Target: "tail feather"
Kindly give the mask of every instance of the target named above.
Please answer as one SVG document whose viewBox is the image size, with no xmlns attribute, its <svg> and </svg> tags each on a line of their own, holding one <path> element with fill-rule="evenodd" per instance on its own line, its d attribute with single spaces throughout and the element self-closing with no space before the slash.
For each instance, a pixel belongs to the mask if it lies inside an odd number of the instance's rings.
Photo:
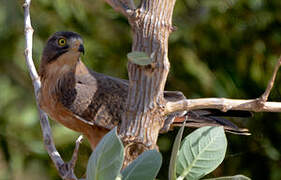
<svg viewBox="0 0 281 180">
<path fill-rule="evenodd" d="M 226 112 L 221 111 L 217 109 L 201 109 L 199 110 L 195 110 L 191 111 L 193 112 L 200 115 L 208 116 L 223 117 L 221 116 L 228 117 L 237 117 L 248 118 L 253 116 L 253 113 L 249 111 L 235 110 L 230 110 Z"/>
<path fill-rule="evenodd" d="M 251 134 L 248 129 L 244 128 L 240 128 L 236 125 L 230 121 L 226 119 L 214 116 L 208 114 L 208 115 L 205 114 L 203 115 L 197 111 L 189 111 L 189 112 L 184 115 L 185 116 L 175 118 L 173 122 L 172 126 L 182 126 L 184 121 L 186 121 L 186 126 L 189 127 L 197 128 L 205 126 L 223 126 L 226 132 L 242 135 L 251 135 Z"/>
</svg>

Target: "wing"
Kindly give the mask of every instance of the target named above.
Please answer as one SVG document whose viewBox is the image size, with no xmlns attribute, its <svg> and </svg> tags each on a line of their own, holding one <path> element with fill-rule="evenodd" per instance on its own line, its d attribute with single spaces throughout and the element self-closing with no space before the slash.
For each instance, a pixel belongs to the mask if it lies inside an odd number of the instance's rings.
<svg viewBox="0 0 281 180">
<path fill-rule="evenodd" d="M 121 122 L 121 115 L 123 114 L 127 95 L 128 86 L 126 82 L 119 79 L 108 76 L 91 71 L 85 68 L 82 73 L 80 70 L 78 73 L 69 75 L 67 79 L 64 79 L 60 89 L 61 94 L 60 96 L 60 101 L 64 107 L 71 111 L 77 118 L 89 124 L 94 124 L 104 128 L 111 129 L 117 125 Z"/>
<path fill-rule="evenodd" d="M 91 71 L 90 70 L 90 75 L 96 79 L 97 83 L 97 89 L 95 93 L 91 98 L 91 102 L 89 106 L 86 111 L 82 114 L 82 117 L 86 116 L 87 117 L 94 121 L 96 125 L 110 129 L 121 123 L 121 117 L 125 110 L 126 99 L 128 92 L 128 86 L 127 82 L 117 78 L 115 78 Z"/>
</svg>

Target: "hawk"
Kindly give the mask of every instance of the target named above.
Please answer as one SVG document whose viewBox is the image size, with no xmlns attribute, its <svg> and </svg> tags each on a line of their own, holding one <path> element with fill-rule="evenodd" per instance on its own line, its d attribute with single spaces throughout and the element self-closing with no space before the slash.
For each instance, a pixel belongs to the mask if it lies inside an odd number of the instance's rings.
<svg viewBox="0 0 281 180">
<path fill-rule="evenodd" d="M 83 134 L 87 137 L 93 149 L 104 135 L 111 129 L 121 124 L 121 116 L 126 111 L 125 107 L 128 90 L 128 81 L 98 73 L 86 67 L 81 60 L 81 54 L 84 54 L 83 40 L 79 34 L 72 32 L 56 32 L 48 39 L 43 51 L 42 57 L 39 70 L 39 74 L 42 85 L 39 94 L 39 105 L 50 117 L 67 127 Z M 239 128 L 235 124 L 216 116 L 242 116 L 246 117 L 250 116 L 250 112 L 238 111 L 232 111 L 225 113 L 218 110 L 206 109 L 193 111 L 172 113 L 166 117 L 165 125 L 162 129 L 163 133 L 175 125 L 181 125 L 187 116 L 186 126 L 199 127 L 206 125 L 224 126 L 225 130 L 233 133 L 244 134 L 248 134 L 248 130 Z M 167 100 L 174 101 L 185 98 L 181 92 L 165 91 L 164 96 Z"/>
</svg>

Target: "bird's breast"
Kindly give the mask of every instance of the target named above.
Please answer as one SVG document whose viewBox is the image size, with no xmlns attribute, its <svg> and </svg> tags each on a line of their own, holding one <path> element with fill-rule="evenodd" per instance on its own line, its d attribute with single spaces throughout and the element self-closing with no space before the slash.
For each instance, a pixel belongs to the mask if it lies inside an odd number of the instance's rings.
<svg viewBox="0 0 281 180">
<path fill-rule="evenodd" d="M 53 119 L 57 121 L 67 127 L 75 131 L 81 132 L 84 133 L 89 127 L 90 126 L 86 124 L 80 120 L 69 110 L 60 102 L 61 95 L 60 90 L 61 92 L 61 84 L 63 80 L 62 77 L 57 76 L 53 75 L 54 76 L 49 76 L 43 79 L 42 81 L 42 85 L 39 96 L 39 104 L 41 108 L 42 109 Z"/>
</svg>

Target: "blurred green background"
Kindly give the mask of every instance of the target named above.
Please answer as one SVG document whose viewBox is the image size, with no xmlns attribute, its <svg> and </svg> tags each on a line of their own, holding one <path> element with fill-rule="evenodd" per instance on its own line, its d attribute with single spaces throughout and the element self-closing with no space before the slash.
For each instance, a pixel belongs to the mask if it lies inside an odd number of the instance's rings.
<svg viewBox="0 0 281 180">
<path fill-rule="evenodd" d="M 169 47 L 169 56 L 171 64 L 171 68 L 167 83 L 166 90 L 180 90 L 187 96 L 191 98 L 207 97 L 250 98 L 257 98 L 263 93 L 275 64 L 281 52 L 281 0 L 178 0 L 175 7 L 173 23 L 178 29 L 170 36 Z M 0 7 L 0 153 L 0 180 L 17 180 L 30 179 L 53 180 L 60 179 L 53 165 L 44 148 L 33 92 L 32 84 L 27 71 L 23 54 L 24 50 L 23 15 L 22 4 L 24 0 L 0 0 Z M 86 53 L 83 59 L 88 66 L 99 72 L 122 78 L 127 78 L 126 55 L 130 51 L 131 43 L 131 32 L 128 23 L 124 17 L 116 12 L 101 0 L 33 0 L 31 8 L 32 25 L 34 29 L 34 48 L 33 55 L 37 68 L 39 63 L 41 52 L 45 42 L 49 35 L 61 30 L 69 30 L 79 32 L 84 39 Z M 228 134 L 228 150 L 224 162 L 208 177 L 215 177 L 225 175 L 243 174 L 255 179 L 268 179 L 277 180 L 281 179 L 281 113 L 255 113 L 254 118 L 235 120 L 242 126 L 247 127 L 252 131 L 252 136 L 240 136 Z M 51 120 L 56 146 L 65 160 L 69 160 L 72 154 L 74 143 L 79 134 L 65 128 Z M 160 136 L 158 143 L 164 159 L 158 178 L 162 180 L 167 179 L 167 171 L 172 143 L 177 130 Z M 86 140 L 80 150 L 76 173 L 79 177 L 84 174 L 87 161 L 91 150 Z M 270 97 L 270 101 L 281 101 L 281 77 L 279 72 L 275 86 Z M 193 130 L 186 129 L 186 135 Z"/>
</svg>

